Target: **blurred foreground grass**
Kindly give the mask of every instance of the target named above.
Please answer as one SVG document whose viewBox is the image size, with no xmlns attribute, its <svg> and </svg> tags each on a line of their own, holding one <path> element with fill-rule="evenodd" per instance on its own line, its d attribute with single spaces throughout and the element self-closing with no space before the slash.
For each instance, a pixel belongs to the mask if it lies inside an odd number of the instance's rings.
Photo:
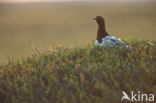
<svg viewBox="0 0 156 103">
<path fill-rule="evenodd" d="M 130 95 L 130 91 L 145 93 L 156 93 L 156 41 L 140 40 L 124 40 L 133 50 L 128 50 L 122 47 L 108 48 L 110 47 L 101 48 L 94 45 L 89 45 L 85 47 L 68 48 L 62 47 L 57 47 L 50 51 L 41 52 L 37 50 L 35 54 L 30 57 L 21 59 L 16 62 L 10 61 L 4 66 L 0 65 L 0 102 L 3 103 L 121 103 L 122 92 L 123 90 Z"/>
<path fill-rule="evenodd" d="M 82 2 L 78 3 L 74 3 L 64 4 L 65 3 L 55 4 L 51 3 L 47 4 L 26 4 L 22 3 L 11 5 L 12 4 L 5 5 L 0 3 L 0 64 L 8 62 L 7 56 L 14 57 L 12 58 L 16 59 L 22 56 L 27 56 L 33 53 L 29 47 L 29 42 L 30 42 L 40 49 L 43 48 L 47 48 L 50 46 L 54 47 L 60 44 L 67 47 L 73 47 L 74 45 L 79 46 L 83 46 L 89 43 L 96 38 L 97 25 L 95 21 L 92 20 L 93 17 L 100 15 L 104 17 L 106 22 L 106 26 L 108 33 L 117 37 L 124 38 L 144 38 L 152 40 L 156 40 L 156 34 L 155 36 L 156 30 L 156 8 L 155 3 L 149 3 L 151 2 L 143 3 L 137 3 L 135 2 L 131 4 L 109 4 L 104 2 L 100 3 L 87 3 Z"/>
</svg>

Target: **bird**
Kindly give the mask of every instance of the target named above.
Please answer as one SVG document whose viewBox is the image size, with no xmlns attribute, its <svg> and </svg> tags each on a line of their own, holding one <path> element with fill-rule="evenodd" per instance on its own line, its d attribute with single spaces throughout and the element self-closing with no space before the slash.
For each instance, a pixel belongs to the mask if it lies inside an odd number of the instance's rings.
<svg viewBox="0 0 156 103">
<path fill-rule="evenodd" d="M 103 17 L 101 16 L 95 16 L 97 17 L 93 18 L 94 21 L 95 19 L 98 25 L 97 36 L 97 37 L 95 41 L 95 44 L 101 47 L 105 47 L 108 46 L 113 47 L 117 45 L 124 45 L 127 49 L 128 47 L 128 45 L 124 44 L 125 43 L 121 40 L 113 36 L 111 36 L 107 33 L 105 25 L 105 21 Z"/>
</svg>

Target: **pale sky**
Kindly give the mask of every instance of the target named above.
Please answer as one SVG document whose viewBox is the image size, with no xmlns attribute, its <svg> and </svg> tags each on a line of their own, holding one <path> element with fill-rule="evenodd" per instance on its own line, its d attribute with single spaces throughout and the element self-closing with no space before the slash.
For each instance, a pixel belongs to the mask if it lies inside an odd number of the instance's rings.
<svg viewBox="0 0 156 103">
<path fill-rule="evenodd" d="M 63 1 L 149 1 L 147 0 L 0 0 L 0 2 L 39 2 L 43 1 L 41 2 L 50 1 L 60 2 Z"/>
</svg>

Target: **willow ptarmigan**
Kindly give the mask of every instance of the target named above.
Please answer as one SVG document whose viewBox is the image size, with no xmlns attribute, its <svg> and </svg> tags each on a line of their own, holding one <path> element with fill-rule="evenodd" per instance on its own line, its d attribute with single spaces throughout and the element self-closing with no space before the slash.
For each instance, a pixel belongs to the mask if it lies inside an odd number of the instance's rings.
<svg viewBox="0 0 156 103">
<path fill-rule="evenodd" d="M 99 46 L 104 47 L 108 46 L 113 47 L 116 45 L 125 45 L 126 48 L 128 48 L 128 45 L 124 44 L 125 43 L 121 40 L 113 36 L 110 36 L 106 31 L 104 18 L 101 16 L 95 16 L 97 17 L 93 18 L 94 21 L 95 19 L 98 25 L 97 36 L 97 37 L 95 41 L 95 44 Z"/>
</svg>

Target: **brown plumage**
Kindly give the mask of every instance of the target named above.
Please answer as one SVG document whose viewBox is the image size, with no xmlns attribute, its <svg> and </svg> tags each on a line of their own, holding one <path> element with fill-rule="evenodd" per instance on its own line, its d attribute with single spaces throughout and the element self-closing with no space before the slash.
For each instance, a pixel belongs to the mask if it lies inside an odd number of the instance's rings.
<svg viewBox="0 0 156 103">
<path fill-rule="evenodd" d="M 104 18 L 101 16 L 95 16 L 97 17 L 93 19 L 96 20 L 98 24 L 97 37 L 98 42 L 101 43 L 102 42 L 102 38 L 106 37 L 104 36 L 109 36 L 107 32 L 106 31 Z"/>
</svg>

